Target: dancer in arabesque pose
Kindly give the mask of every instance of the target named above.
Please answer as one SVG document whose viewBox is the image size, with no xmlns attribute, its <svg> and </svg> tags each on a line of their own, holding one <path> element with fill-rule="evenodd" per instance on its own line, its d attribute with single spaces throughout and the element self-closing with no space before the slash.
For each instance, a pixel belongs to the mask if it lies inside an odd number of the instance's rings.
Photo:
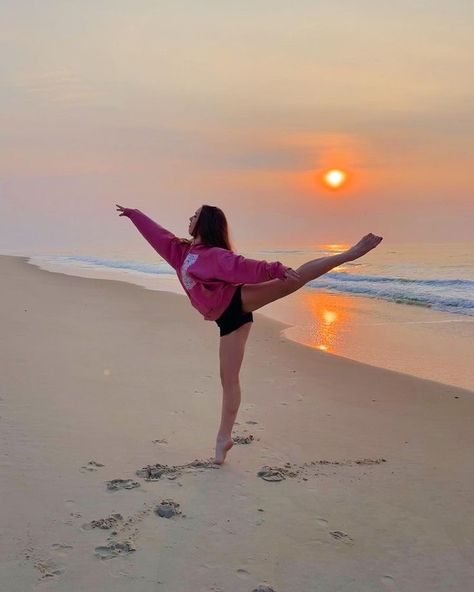
<svg viewBox="0 0 474 592">
<path fill-rule="evenodd" d="M 192 304 L 203 316 L 205 320 L 216 321 L 220 331 L 219 355 L 220 359 L 220 375 L 223 392 L 221 420 L 216 440 L 215 453 L 215 463 L 222 464 L 233 443 L 231 434 L 241 401 L 239 374 L 253 317 L 252 312 L 301 288 L 310 281 L 345 263 L 359 258 L 374 248 L 382 241 L 382 237 L 369 233 L 356 244 L 342 253 L 308 261 L 294 270 L 278 262 L 250 259 L 234 253 L 229 237 L 227 220 L 222 210 L 215 206 L 203 205 L 190 217 L 188 230 L 192 239 L 179 238 L 137 209 L 126 208 L 116 204 L 119 215 L 128 217 L 158 254 L 175 269 L 179 280 Z"/>
</svg>

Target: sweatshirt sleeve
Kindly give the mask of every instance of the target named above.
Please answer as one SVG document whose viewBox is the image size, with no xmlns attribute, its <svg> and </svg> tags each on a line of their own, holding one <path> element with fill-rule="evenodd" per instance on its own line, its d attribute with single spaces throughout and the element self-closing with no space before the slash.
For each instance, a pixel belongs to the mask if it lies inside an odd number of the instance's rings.
<svg viewBox="0 0 474 592">
<path fill-rule="evenodd" d="M 175 269 L 180 265 L 185 246 L 175 235 L 161 226 L 143 213 L 139 209 L 124 208 L 124 215 L 130 218 L 139 231 L 148 242 L 158 253 L 165 260 Z"/>
<path fill-rule="evenodd" d="M 231 283 L 258 283 L 267 281 L 273 279 L 285 279 L 285 266 L 279 262 L 269 262 L 262 260 L 249 259 L 225 249 L 218 247 L 214 247 L 209 253 L 207 257 L 198 259 L 187 271 L 202 281 L 214 279 L 224 281 Z"/>
</svg>

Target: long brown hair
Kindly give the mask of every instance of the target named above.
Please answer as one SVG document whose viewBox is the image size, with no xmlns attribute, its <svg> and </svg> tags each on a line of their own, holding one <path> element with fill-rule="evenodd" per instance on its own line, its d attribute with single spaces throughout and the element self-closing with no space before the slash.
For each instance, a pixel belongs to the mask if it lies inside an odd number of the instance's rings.
<svg viewBox="0 0 474 592">
<path fill-rule="evenodd" d="M 223 248 L 232 251 L 234 250 L 229 237 L 229 230 L 227 220 L 223 211 L 218 207 L 205 204 L 203 205 L 196 224 L 192 234 L 193 238 L 200 236 L 201 243 L 207 246 L 214 246 Z M 189 239 L 180 239 L 184 242 L 190 243 Z"/>
</svg>

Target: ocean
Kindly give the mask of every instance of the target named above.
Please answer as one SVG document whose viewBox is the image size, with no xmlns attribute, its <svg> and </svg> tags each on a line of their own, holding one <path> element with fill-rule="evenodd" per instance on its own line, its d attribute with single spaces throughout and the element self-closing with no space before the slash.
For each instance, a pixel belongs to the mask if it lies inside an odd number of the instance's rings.
<svg viewBox="0 0 474 592">
<path fill-rule="evenodd" d="M 302 289 L 257 311 L 288 325 L 283 331 L 286 337 L 330 355 L 337 355 L 361 362 L 465 388 L 474 391 L 474 243 L 448 243 L 390 244 L 384 241 L 377 248 L 358 260 L 345 264 L 310 282 Z M 175 272 L 144 240 L 142 247 L 132 244 L 113 248 L 102 245 L 79 246 L 66 252 L 45 248 L 38 252 L 1 252 L 6 255 L 28 256 L 30 263 L 46 270 L 88 277 L 120 280 L 140 285 L 153 290 L 164 290 L 184 294 Z M 309 260 L 337 253 L 351 245 L 308 245 L 282 249 L 269 245 L 254 245 L 236 251 L 247 257 L 281 262 L 294 268 Z"/>
</svg>

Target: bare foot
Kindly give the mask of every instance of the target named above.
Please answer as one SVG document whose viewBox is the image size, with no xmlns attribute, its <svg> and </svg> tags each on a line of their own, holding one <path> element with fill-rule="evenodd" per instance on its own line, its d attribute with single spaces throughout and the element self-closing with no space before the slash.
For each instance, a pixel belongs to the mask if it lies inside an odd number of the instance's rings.
<svg viewBox="0 0 474 592">
<path fill-rule="evenodd" d="M 354 260 L 364 255 L 371 250 L 377 246 L 384 238 L 370 233 L 362 238 L 358 243 L 350 248 L 346 253 L 348 259 L 346 260 L 350 261 Z"/>
<path fill-rule="evenodd" d="M 224 440 L 216 439 L 216 449 L 215 464 L 221 464 L 224 462 L 227 452 L 233 447 L 234 443 L 232 439 L 228 439 L 222 439 Z"/>
</svg>

